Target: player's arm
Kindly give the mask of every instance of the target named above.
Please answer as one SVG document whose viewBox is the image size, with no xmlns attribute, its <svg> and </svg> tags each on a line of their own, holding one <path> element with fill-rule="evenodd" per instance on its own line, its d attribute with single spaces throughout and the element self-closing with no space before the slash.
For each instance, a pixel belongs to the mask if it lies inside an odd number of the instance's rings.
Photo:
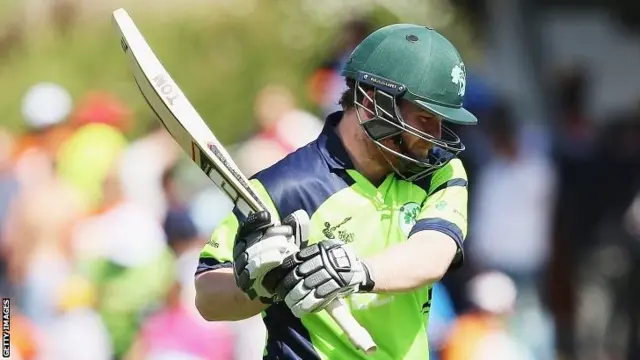
<svg viewBox="0 0 640 360">
<path fill-rule="evenodd" d="M 231 268 L 221 268 L 216 270 L 208 271 L 196 276 L 196 307 L 203 318 L 209 321 L 235 321 L 249 318 L 263 311 L 268 306 L 259 300 L 250 300 L 236 285 L 234 278 L 233 272 Z"/>
<path fill-rule="evenodd" d="M 238 227 L 238 221 L 235 215 L 230 214 L 214 232 L 210 240 L 201 251 L 199 263 L 195 278 L 196 294 L 196 307 L 203 318 L 210 321 L 232 321 L 248 318 L 261 312 L 267 306 L 258 300 L 250 300 L 236 284 L 232 266 L 232 255 L 233 243 Z"/>
<path fill-rule="evenodd" d="M 300 317 L 323 308 L 335 298 L 355 292 L 402 292 L 421 288 L 438 280 L 446 273 L 451 264 L 462 260 L 462 242 L 466 233 L 466 212 L 467 202 L 466 175 L 459 160 L 454 160 L 435 174 L 427 191 L 429 195 L 417 217 L 417 221 L 406 242 L 392 247 L 378 255 L 363 260 L 341 242 L 333 240 L 324 240 L 309 246 L 286 259 L 273 275 L 278 277 L 285 273 L 275 290 L 284 300 L 294 315 Z"/>
<path fill-rule="evenodd" d="M 431 284 L 441 279 L 452 265 L 458 265 L 462 262 L 463 250 L 462 244 L 467 233 L 467 179 L 465 170 L 460 160 L 455 159 L 434 174 L 428 191 L 429 195 L 406 242 L 396 245 L 381 253 L 363 260 L 370 270 L 375 285 L 372 291 L 377 293 L 411 291 Z"/>
<path fill-rule="evenodd" d="M 210 240 L 202 250 L 195 280 L 196 290 L 196 307 L 204 319 L 211 321 L 231 321 L 245 319 L 257 314 L 266 308 L 266 299 L 260 299 L 254 296 L 252 301 L 247 294 L 247 289 L 243 290 L 238 285 L 234 272 L 233 259 L 244 249 L 234 248 L 236 237 L 243 239 L 251 238 L 254 245 L 265 237 L 271 236 L 270 240 L 263 243 L 272 244 L 277 240 L 278 234 L 272 235 L 283 227 L 271 228 L 260 223 L 244 224 L 238 236 L 239 224 L 238 218 L 234 214 L 230 214 L 214 232 Z M 264 188 L 255 180 L 251 180 L 253 187 L 270 209 L 273 214 L 277 214 L 274 206 Z M 253 248 L 252 252 L 260 256 L 260 251 L 255 249 L 263 244 L 259 245 Z M 270 249 L 266 247 L 262 253 L 269 254 Z M 236 272 L 238 264 L 236 260 Z M 270 219 L 266 222 L 270 224 Z"/>
</svg>

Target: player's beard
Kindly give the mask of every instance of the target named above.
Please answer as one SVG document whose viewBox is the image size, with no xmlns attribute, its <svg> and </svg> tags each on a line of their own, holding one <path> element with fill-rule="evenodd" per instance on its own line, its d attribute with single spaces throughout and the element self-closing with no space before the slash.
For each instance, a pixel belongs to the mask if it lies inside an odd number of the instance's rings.
<svg viewBox="0 0 640 360">
<path fill-rule="evenodd" d="M 383 140 L 382 144 L 390 149 L 416 160 L 421 161 L 427 159 L 429 152 L 433 146 L 433 144 L 426 140 L 418 138 L 410 134 L 404 133 L 396 137 Z M 406 161 L 391 153 L 383 154 L 384 149 L 380 149 L 381 160 L 383 161 L 392 162 L 390 168 L 402 169 L 405 165 Z"/>
<path fill-rule="evenodd" d="M 429 141 L 406 132 L 376 142 L 370 137 L 366 133 L 361 127 L 356 136 L 361 143 L 365 144 L 365 152 L 359 157 L 358 162 L 375 174 L 383 174 L 387 175 L 396 172 L 404 173 L 405 172 L 410 173 L 414 171 L 424 171 L 424 169 L 420 168 L 409 160 L 403 159 L 392 151 L 396 152 L 420 162 L 428 161 L 429 153 L 434 144 Z"/>
<path fill-rule="evenodd" d="M 403 135 L 399 144 L 398 143 L 399 152 L 413 159 L 419 160 L 423 160 L 428 158 L 429 152 L 433 146 L 433 144 L 426 140 L 420 139 L 414 136 L 412 140 L 407 140 L 414 135 L 404 134 Z"/>
</svg>

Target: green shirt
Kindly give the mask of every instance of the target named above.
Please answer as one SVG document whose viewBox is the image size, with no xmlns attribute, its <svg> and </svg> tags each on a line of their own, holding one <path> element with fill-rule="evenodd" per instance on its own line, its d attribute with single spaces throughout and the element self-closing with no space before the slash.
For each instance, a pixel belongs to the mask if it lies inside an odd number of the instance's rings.
<svg viewBox="0 0 640 360">
<path fill-rule="evenodd" d="M 355 170 L 335 130 L 342 116 L 341 111 L 328 116 L 325 127 L 317 140 L 298 150 L 250 179 L 254 188 L 273 213 L 278 214 L 280 219 L 299 209 L 305 209 L 311 218 L 309 244 L 326 239 L 340 239 L 362 258 L 382 252 L 392 245 L 404 242 L 411 234 L 426 230 L 436 230 L 451 236 L 460 248 L 453 265 L 460 265 L 463 258 L 462 244 L 467 232 L 467 177 L 461 161 L 456 158 L 430 176 L 418 182 L 410 183 L 390 174 L 378 188 Z M 378 347 L 378 352 L 368 357 L 356 350 L 342 331 L 325 312 L 310 314 L 301 319 L 295 318 L 284 303 L 272 305 L 264 311 L 263 318 L 268 334 L 264 359 L 372 359 L 387 360 L 410 359 L 428 359 L 427 325 L 431 296 L 431 286 L 410 292 L 393 294 L 354 294 L 345 299 L 353 315 L 371 334 Z M 222 267 L 231 267 L 233 243 L 238 224 L 237 216 L 230 214 L 214 232 L 211 239 L 202 251 L 198 273 Z"/>
</svg>

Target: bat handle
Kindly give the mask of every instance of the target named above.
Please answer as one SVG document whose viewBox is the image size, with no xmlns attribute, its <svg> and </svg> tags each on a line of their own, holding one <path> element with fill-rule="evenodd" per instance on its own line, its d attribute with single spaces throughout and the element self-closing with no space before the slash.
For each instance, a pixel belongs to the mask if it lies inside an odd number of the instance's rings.
<svg viewBox="0 0 640 360">
<path fill-rule="evenodd" d="M 326 306 L 325 309 L 328 313 L 345 333 L 346 333 L 350 340 L 355 346 L 357 348 L 364 351 L 368 356 L 377 350 L 377 346 L 370 335 L 365 328 L 360 325 L 346 307 L 346 306 L 341 299 L 335 299 Z"/>
<path fill-rule="evenodd" d="M 367 330 L 360 325 L 349 311 L 344 303 L 341 299 L 335 299 L 324 308 L 339 326 L 347 335 L 355 347 L 363 351 L 367 354 L 373 353 L 377 347 Z M 286 223 L 294 225 L 294 230 L 296 244 L 303 249 L 306 245 L 309 235 L 309 227 L 310 219 L 308 214 L 303 210 L 298 210 L 290 215 L 291 219 L 285 219 Z"/>
</svg>

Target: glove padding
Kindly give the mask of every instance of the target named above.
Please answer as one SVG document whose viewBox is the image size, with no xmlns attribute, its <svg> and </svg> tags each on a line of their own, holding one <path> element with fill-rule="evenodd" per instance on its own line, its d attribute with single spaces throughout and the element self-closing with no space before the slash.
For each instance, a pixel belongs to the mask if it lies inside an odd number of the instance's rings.
<svg viewBox="0 0 640 360">
<path fill-rule="evenodd" d="M 374 286 L 368 267 L 358 259 L 356 255 L 340 241 L 332 240 L 324 240 L 287 257 L 282 264 L 265 277 L 263 283 L 267 289 L 274 289 L 278 297 L 282 298 L 295 316 L 299 318 L 306 314 L 321 310 L 330 302 L 338 297 L 342 297 L 355 292 L 367 292 L 372 290 Z"/>
<path fill-rule="evenodd" d="M 297 223 L 298 219 L 294 214 L 284 220 L 281 225 L 273 226 L 269 212 L 263 211 L 251 214 L 245 221 L 240 224 L 235 240 L 233 252 L 233 265 L 235 278 L 237 286 L 245 292 L 251 300 L 258 298 L 265 303 L 272 303 L 277 301 L 274 291 L 269 291 L 261 284 L 266 273 L 282 264 L 285 259 L 299 250 L 298 244 L 296 244 L 296 229 L 300 230 L 300 224 Z"/>
</svg>

